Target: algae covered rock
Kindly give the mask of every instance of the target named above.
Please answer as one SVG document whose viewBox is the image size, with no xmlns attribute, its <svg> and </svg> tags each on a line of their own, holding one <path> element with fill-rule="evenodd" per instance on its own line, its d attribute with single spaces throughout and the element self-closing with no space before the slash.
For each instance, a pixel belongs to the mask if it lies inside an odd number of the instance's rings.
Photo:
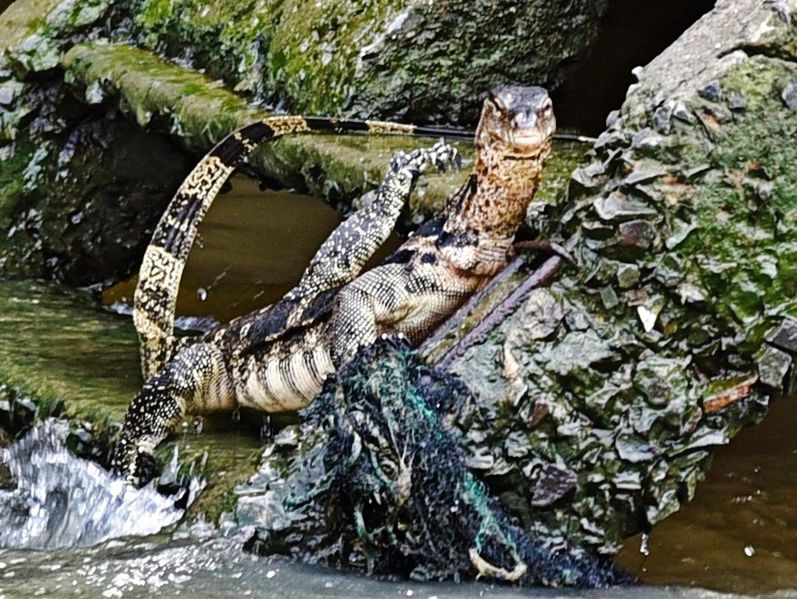
<svg viewBox="0 0 797 599">
<path fill-rule="evenodd" d="M 297 0 L 248 3 L 200 2 L 193 0 L 139 0 L 131 9 L 133 29 L 140 43 L 163 54 L 188 60 L 237 89 L 292 112 L 447 122 L 476 122 L 484 93 L 497 84 L 511 82 L 544 84 L 554 89 L 563 79 L 567 65 L 582 56 L 597 36 L 598 22 L 608 3 L 573 0 L 552 3 L 536 0 L 531 2 L 446 0 L 441 2 L 391 0 L 342 2 Z"/>
<path fill-rule="evenodd" d="M 591 158 L 574 172 L 565 202 L 551 212 L 547 234 L 569 239 L 579 266 L 565 268 L 553 285 L 535 290 L 483 345 L 470 348 L 452 365 L 480 399 L 459 412 L 455 420 L 471 453 L 470 463 L 533 532 L 613 553 L 624 536 L 652 527 L 691 498 L 708 464 L 711 447 L 727 442 L 739 428 L 763 415 L 770 396 L 784 388 L 796 356 L 792 334 L 797 322 L 797 145 L 797 114 L 788 99 L 797 74 L 797 32 L 783 5 L 726 1 L 719 4 L 641 72 L 622 107 L 595 145 Z"/>
<path fill-rule="evenodd" d="M 57 280 L 74 285 L 87 285 L 120 278 L 132 272 L 164 207 L 190 167 L 188 160 L 163 137 L 147 135 L 126 120 L 119 118 L 93 118 L 89 116 L 74 126 L 56 129 L 36 141 L 26 136 L 16 141 L 14 156 L 3 164 L 0 179 L 7 183 L 0 192 L 0 214 L 5 235 L 0 245 L 0 269 L 21 276 L 40 277 L 44 274 Z"/>
<path fill-rule="evenodd" d="M 97 110 L 77 99 L 63 83 L 63 73 L 57 70 L 65 50 L 78 39 L 103 35 L 109 3 L 103 1 L 38 3 L 19 1 L 0 16 L 0 203 L 0 271 L 18 276 L 47 277 L 79 286 L 116 280 L 132 272 L 147 242 L 148 234 L 177 186 L 190 168 L 190 161 L 163 136 L 147 134 L 114 111 Z"/>
<path fill-rule="evenodd" d="M 15 234 L 0 243 L 0 269 L 13 275 L 49 277 L 75 284 L 106 283 L 123 277 L 135 268 L 152 225 L 190 163 L 237 126 L 266 114 L 261 105 L 296 112 L 467 123 L 476 119 L 484 93 L 497 82 L 534 82 L 555 86 L 563 79 L 567 65 L 583 54 L 594 39 L 605 4 L 575 0 L 553 4 L 536 1 L 521 9 L 512 2 L 306 2 L 299 0 L 238 3 L 185 0 L 19 0 L 0 16 L 0 217 L 1 224 Z M 407 149 L 408 142 L 371 142 L 366 146 L 337 139 L 311 140 L 301 138 L 258 153 L 251 166 L 267 182 L 320 194 L 338 206 L 375 186 L 394 149 Z M 412 212 L 415 224 L 441 203 L 453 187 L 451 178 L 441 178 Z M 119 122 L 119 113 L 154 135 L 144 135 Z M 129 135 L 140 152 L 115 149 Z M 85 120 L 95 121 L 101 135 L 85 135 Z M 163 134 L 189 152 L 164 146 Z M 109 209 L 115 200 L 121 207 L 117 214 Z M 118 192 L 129 187 L 130 198 Z"/>
</svg>

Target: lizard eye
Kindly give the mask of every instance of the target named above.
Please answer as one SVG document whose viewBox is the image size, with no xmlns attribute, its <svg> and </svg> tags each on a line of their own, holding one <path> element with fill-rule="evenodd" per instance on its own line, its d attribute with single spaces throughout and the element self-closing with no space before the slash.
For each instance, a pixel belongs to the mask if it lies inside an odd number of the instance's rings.
<svg viewBox="0 0 797 599">
<path fill-rule="evenodd" d="M 502 112 L 506 110 L 506 106 L 502 100 L 494 91 L 490 91 L 488 98 L 490 102 L 491 102 Z"/>
<path fill-rule="evenodd" d="M 552 104 L 549 98 L 541 108 L 540 111 L 539 111 L 541 115 L 545 116 L 549 116 L 552 112 Z"/>
</svg>

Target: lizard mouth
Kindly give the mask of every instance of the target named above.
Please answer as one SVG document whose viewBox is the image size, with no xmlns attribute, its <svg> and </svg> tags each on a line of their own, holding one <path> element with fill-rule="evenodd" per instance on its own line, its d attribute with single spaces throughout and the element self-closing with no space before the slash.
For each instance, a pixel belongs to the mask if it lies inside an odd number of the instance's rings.
<svg viewBox="0 0 797 599">
<path fill-rule="evenodd" d="M 507 146 L 504 156 L 508 159 L 516 160 L 531 159 L 537 158 L 541 149 L 545 147 L 549 142 L 550 136 L 539 130 L 535 129 L 520 132 L 516 131 L 506 137 L 505 142 Z"/>
<path fill-rule="evenodd" d="M 529 131 L 531 132 L 516 133 L 510 137 L 509 142 L 516 148 L 521 150 L 532 149 L 536 149 L 546 141 L 547 136 L 538 131 Z"/>
</svg>

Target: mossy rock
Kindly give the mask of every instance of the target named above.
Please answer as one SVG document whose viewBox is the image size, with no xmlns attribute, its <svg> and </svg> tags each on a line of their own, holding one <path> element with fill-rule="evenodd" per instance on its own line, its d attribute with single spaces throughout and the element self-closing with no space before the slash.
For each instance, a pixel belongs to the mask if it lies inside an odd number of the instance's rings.
<svg viewBox="0 0 797 599">
<path fill-rule="evenodd" d="M 797 79 L 793 29 L 776 9 L 751 2 L 722 2 L 644 70 L 608 130 L 600 136 L 589 159 L 573 175 L 565 202 L 548 214 L 547 235 L 570 240 L 579 267 L 565 267 L 551 286 L 535 290 L 483 345 L 474 346 L 453 362 L 453 369 L 478 393 L 479 405 L 465 407 L 455 419 L 473 456 L 472 463 L 531 529 L 554 540 L 565 539 L 606 552 L 615 552 L 626 535 L 652 527 L 691 498 L 709 463 L 711 447 L 727 443 L 739 428 L 763 416 L 770 397 L 789 385 L 787 377 L 797 355 L 797 277 L 794 269 L 797 232 L 797 112 L 788 99 Z M 431 352 L 436 356 L 452 342 L 448 340 Z M 471 316 L 471 327 L 482 318 Z"/>
<path fill-rule="evenodd" d="M 141 0 L 131 8 L 137 42 L 166 55 L 187 59 L 235 89 L 292 112 L 406 119 L 416 121 L 475 123 L 485 93 L 496 84 L 511 82 L 537 83 L 555 87 L 562 81 L 567 66 L 583 55 L 597 35 L 599 20 L 609 3 L 578 0 L 553 3 L 538 0 L 528 3 L 449 0 L 432 3 L 380 0 L 376 2 L 347 2 L 291 0 L 283 3 L 272 0 L 251 3 L 201 2 L 194 0 Z"/>
<path fill-rule="evenodd" d="M 568 64 L 583 53 L 592 41 L 606 4 L 574 0 L 554 5 L 538 2 L 521 12 L 510 2 L 495 4 L 453 1 L 421 6 L 387 2 L 364 4 L 265 1 L 239 4 L 168 0 L 91 0 L 83 2 L 18 0 L 0 19 L 0 178 L 5 184 L 0 197 L 0 223 L 15 233 L 0 244 L 0 267 L 6 274 L 54 278 L 71 284 L 108 284 L 134 270 L 151 227 L 188 165 L 234 128 L 269 113 L 259 107 L 265 103 L 292 111 L 335 115 L 397 117 L 405 119 L 474 122 L 486 90 L 498 82 L 517 81 L 557 85 Z M 416 140 L 299 137 L 266 146 L 249 161 L 249 168 L 268 183 L 320 195 L 346 211 L 352 200 L 377 185 L 394 151 L 416 147 Z M 425 178 L 405 220 L 405 228 L 433 214 L 464 177 L 459 174 Z M 138 155 L 119 147 L 118 136 L 135 138 Z M 151 134 L 135 133 L 118 119 L 118 111 Z M 97 140 L 83 134 L 88 120 L 104 131 Z M 165 135 L 177 141 L 186 154 L 164 146 Z M 117 197 L 125 207 L 117 214 L 105 209 Z M 120 193 L 120 187 L 130 187 L 130 198 Z M 158 176 L 140 178 L 142 169 Z M 141 163 L 141 170 L 124 167 Z"/>
<path fill-rule="evenodd" d="M 87 285 L 116 281 L 133 273 L 148 242 L 149 236 L 174 191 L 191 167 L 186 156 L 176 150 L 163 136 L 149 135 L 122 118 L 87 118 L 41 142 L 26 136 L 16 141 L 14 154 L 0 165 L 0 224 L 5 233 L 0 240 L 0 269 L 18 276 L 47 277 L 73 285 Z"/>
</svg>

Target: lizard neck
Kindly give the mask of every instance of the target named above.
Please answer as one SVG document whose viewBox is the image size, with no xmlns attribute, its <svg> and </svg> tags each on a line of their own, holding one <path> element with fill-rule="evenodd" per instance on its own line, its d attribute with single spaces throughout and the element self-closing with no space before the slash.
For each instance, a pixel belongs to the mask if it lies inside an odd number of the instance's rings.
<svg viewBox="0 0 797 599">
<path fill-rule="evenodd" d="M 515 234 L 523 221 L 529 204 L 534 197 L 545 161 L 550 151 L 550 142 L 541 146 L 537 152 L 520 156 L 514 153 L 500 141 L 490 140 L 485 131 L 477 133 L 474 173 L 465 186 L 452 200 L 448 207 L 440 243 L 441 251 L 455 267 L 479 274 L 492 274 L 500 270 L 506 263 Z"/>
</svg>

